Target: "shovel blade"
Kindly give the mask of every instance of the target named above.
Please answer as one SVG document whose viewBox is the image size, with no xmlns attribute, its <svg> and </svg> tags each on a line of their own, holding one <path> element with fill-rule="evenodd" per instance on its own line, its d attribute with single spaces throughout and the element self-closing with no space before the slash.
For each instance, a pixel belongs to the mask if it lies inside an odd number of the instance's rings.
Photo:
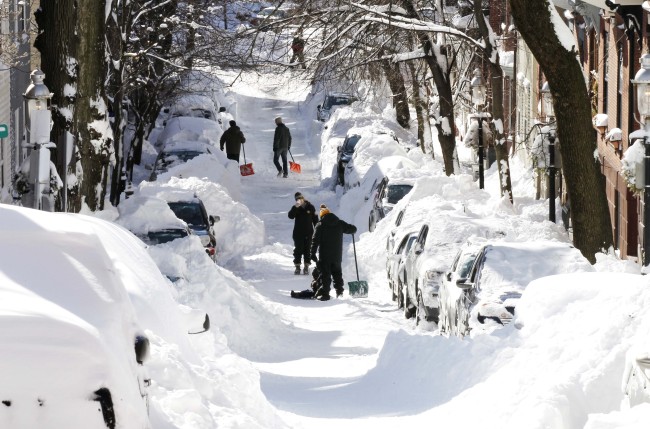
<svg viewBox="0 0 650 429">
<path fill-rule="evenodd" d="M 368 292 L 369 288 L 366 281 L 351 281 L 353 282 L 348 282 L 349 294 L 351 297 L 360 298 L 364 298 L 368 296 Z"/>
</svg>

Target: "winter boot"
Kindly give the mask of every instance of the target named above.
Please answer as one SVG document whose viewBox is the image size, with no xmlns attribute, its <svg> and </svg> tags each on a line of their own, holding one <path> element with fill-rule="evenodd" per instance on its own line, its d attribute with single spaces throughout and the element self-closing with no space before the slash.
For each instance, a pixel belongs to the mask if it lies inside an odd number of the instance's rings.
<svg viewBox="0 0 650 429">
<path fill-rule="evenodd" d="M 314 297 L 316 299 L 320 301 L 326 301 L 330 299 L 329 292 L 329 290 L 325 291 L 323 288 L 319 288 Z"/>
<path fill-rule="evenodd" d="M 309 274 L 309 268 L 310 264 L 305 264 L 303 269 L 302 273 L 305 275 Z"/>
<path fill-rule="evenodd" d="M 344 292 L 344 289 L 342 288 L 335 288 L 336 293 L 336 297 L 338 298 L 342 296 Z"/>
<path fill-rule="evenodd" d="M 294 274 L 298 275 L 299 274 L 301 273 L 300 266 L 300 264 L 295 264 L 295 269 Z"/>
</svg>

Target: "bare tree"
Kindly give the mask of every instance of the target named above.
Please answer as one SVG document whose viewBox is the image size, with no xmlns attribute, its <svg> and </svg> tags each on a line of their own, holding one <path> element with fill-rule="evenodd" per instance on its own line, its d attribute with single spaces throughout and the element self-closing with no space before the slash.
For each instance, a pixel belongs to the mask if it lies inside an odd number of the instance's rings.
<svg viewBox="0 0 650 429">
<path fill-rule="evenodd" d="M 571 204 L 575 246 L 593 263 L 597 253 L 612 246 L 611 222 L 605 193 L 604 178 L 600 170 L 601 166 L 593 155 L 596 150 L 596 141 L 591 121 L 591 105 L 583 73 L 577 58 L 575 47 L 571 48 L 565 46 L 558 37 L 557 28 L 552 24 L 551 6 L 547 0 L 509 0 L 518 30 L 537 60 L 550 86 L 557 123 L 557 132 L 568 196 Z"/>
</svg>

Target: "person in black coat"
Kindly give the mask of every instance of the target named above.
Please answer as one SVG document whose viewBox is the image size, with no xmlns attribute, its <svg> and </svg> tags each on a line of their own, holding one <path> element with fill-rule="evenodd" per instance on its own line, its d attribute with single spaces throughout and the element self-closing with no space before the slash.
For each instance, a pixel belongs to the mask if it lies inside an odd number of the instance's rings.
<svg viewBox="0 0 650 429">
<path fill-rule="evenodd" d="M 223 152 L 225 144 L 227 158 L 229 159 L 236 160 L 239 164 L 241 146 L 246 140 L 243 133 L 234 120 L 229 121 L 230 127 L 222 135 L 220 139 L 220 147 Z"/>
<path fill-rule="evenodd" d="M 281 177 L 288 178 L 287 153 L 291 148 L 292 138 L 289 128 L 284 124 L 281 117 L 276 117 L 275 120 L 276 126 L 273 143 L 273 148 L 274 154 L 273 161 L 278 171 L 278 177 L 283 176 Z M 282 166 L 279 162 L 280 156 L 282 159 Z"/>
<path fill-rule="evenodd" d="M 288 213 L 289 219 L 295 219 L 293 231 L 294 251 L 293 251 L 295 270 L 294 274 L 300 274 L 300 267 L 301 259 L 304 259 L 304 265 L 303 274 L 309 274 L 309 266 L 311 261 L 310 256 L 310 249 L 311 239 L 313 234 L 314 226 L 318 221 L 316 210 L 312 203 L 306 200 L 300 192 L 295 192 L 295 204 Z"/>
<path fill-rule="evenodd" d="M 322 285 L 320 289 L 316 294 L 315 298 L 324 301 L 329 300 L 330 286 L 333 278 L 334 288 L 338 297 L 343 294 L 343 287 L 344 283 L 342 275 L 341 262 L 342 262 L 343 234 L 354 234 L 357 230 L 356 226 L 345 222 L 329 211 L 325 205 L 320 205 L 320 220 L 316 225 L 312 239 L 311 248 L 311 259 L 316 262 L 322 276 Z"/>
</svg>

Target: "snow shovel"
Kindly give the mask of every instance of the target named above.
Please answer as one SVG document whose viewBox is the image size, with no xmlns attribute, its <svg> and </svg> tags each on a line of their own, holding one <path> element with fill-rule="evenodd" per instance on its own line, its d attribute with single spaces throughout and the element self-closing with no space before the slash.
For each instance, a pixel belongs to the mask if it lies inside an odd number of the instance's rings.
<svg viewBox="0 0 650 429">
<path fill-rule="evenodd" d="M 349 294 L 351 297 L 358 298 L 364 298 L 368 296 L 368 290 L 369 288 L 367 282 L 359 280 L 358 265 L 357 266 L 356 248 L 355 243 L 354 234 L 352 234 L 353 243 L 353 247 L 355 262 L 355 266 L 357 278 L 357 281 L 348 282 Z"/>
<path fill-rule="evenodd" d="M 301 173 L 301 168 L 300 164 L 296 163 L 289 149 L 289 153 L 291 157 L 292 161 L 289 162 L 290 170 L 291 171 L 295 173 Z"/>
<path fill-rule="evenodd" d="M 246 176 L 253 175 L 254 173 L 253 167 L 252 163 L 246 163 L 246 159 L 244 145 L 241 146 L 243 152 L 244 160 L 244 164 L 240 166 L 240 172 L 242 176 Z"/>
</svg>

